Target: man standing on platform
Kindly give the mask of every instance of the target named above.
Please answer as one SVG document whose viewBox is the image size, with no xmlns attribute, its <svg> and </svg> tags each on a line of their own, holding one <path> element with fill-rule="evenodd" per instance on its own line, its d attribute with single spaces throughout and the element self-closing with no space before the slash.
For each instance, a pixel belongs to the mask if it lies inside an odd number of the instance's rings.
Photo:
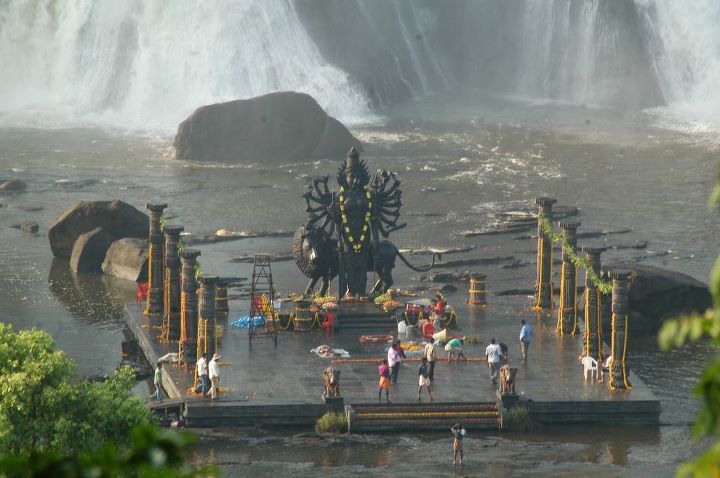
<svg viewBox="0 0 720 478">
<path fill-rule="evenodd" d="M 393 384 L 397 384 L 399 369 L 402 359 L 400 354 L 398 342 L 393 342 L 391 346 L 388 351 L 388 364 L 391 370 L 391 379 Z"/>
<path fill-rule="evenodd" d="M 200 382 L 195 389 L 195 393 L 199 393 L 202 392 L 202 396 L 205 398 L 207 394 L 210 387 L 209 382 L 208 370 L 208 366 L 205 352 L 203 352 L 198 360 L 196 364 L 197 375 L 200 380 Z"/>
<path fill-rule="evenodd" d="M 425 346 L 424 352 L 424 356 L 427 360 L 428 366 L 428 377 L 430 382 L 434 381 L 434 376 L 436 347 L 434 339 L 430 337 L 427 344 Z"/>
<path fill-rule="evenodd" d="M 500 346 L 496 342 L 495 338 L 492 337 L 490 345 L 486 348 L 486 355 L 488 363 L 489 371 L 491 380 L 493 384 L 496 384 L 500 367 L 501 357 L 502 352 Z"/>
<path fill-rule="evenodd" d="M 217 362 L 221 357 L 218 353 L 215 353 L 209 363 L 209 375 L 211 383 L 210 393 L 212 401 L 216 399 L 219 391 L 219 366 Z"/>
<path fill-rule="evenodd" d="M 153 400 L 161 401 L 163 399 L 162 384 L 162 362 L 158 361 L 156 367 L 154 374 L 154 381 L 155 391 L 152 396 Z"/>
<path fill-rule="evenodd" d="M 532 340 L 532 335 L 533 331 L 531 326 L 523 319 L 520 324 L 522 325 L 519 338 L 522 357 L 522 363 L 527 365 L 527 357 L 529 345 Z"/>
</svg>

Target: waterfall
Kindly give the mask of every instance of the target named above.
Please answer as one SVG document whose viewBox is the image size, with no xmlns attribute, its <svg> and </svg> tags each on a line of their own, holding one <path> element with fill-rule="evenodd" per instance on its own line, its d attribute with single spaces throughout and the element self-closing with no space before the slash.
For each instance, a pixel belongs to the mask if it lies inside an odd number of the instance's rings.
<svg viewBox="0 0 720 478">
<path fill-rule="evenodd" d="M 716 0 L 636 0 L 643 20 L 651 50 L 651 56 L 667 106 L 656 111 L 669 119 L 678 119 L 692 123 L 700 129 L 710 124 L 720 125 L 720 47 L 720 3 Z"/>
<path fill-rule="evenodd" d="M 179 1 L 149 0 L 79 0 L 64 2 L 53 0 L 12 0 L 0 3 L 0 112 L 5 115 L 21 114 L 78 118 L 134 127 L 172 129 L 186 116 L 200 105 L 254 96 L 278 90 L 293 90 L 310 94 L 332 115 L 351 121 L 368 115 L 367 102 L 362 91 L 345 72 L 327 63 L 307 34 L 290 0 L 259 1 L 255 0 Z"/>
<path fill-rule="evenodd" d="M 255 96 L 279 90 L 293 90 L 310 94 L 331 114 L 348 123 L 372 118 L 371 105 L 384 106 L 448 89 L 474 88 L 498 94 L 636 111 L 649 108 L 661 115 L 720 124 L 720 97 L 715 86 L 720 83 L 720 0 L 465 0 L 356 0 L 352 1 L 300 0 L 0 0 L 0 124 L 16 124 L 22 117 L 51 124 L 100 123 L 134 128 L 171 130 L 199 105 Z"/>
</svg>

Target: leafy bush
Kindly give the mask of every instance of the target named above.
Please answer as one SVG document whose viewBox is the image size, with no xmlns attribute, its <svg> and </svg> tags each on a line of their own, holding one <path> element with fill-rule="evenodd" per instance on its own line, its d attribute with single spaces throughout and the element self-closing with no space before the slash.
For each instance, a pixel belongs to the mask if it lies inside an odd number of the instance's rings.
<svg viewBox="0 0 720 478">
<path fill-rule="evenodd" d="M 315 427 L 315 431 L 321 433 L 346 433 L 348 429 L 347 417 L 342 413 L 328 412 L 316 421 Z"/>
<path fill-rule="evenodd" d="M 132 433 L 132 440 L 127 448 L 119 449 L 110 441 L 97 450 L 68 454 L 55 450 L 43 451 L 33 450 L 29 452 L 0 457 L 0 476 L 15 477 L 53 477 L 57 478 L 94 477 L 182 478 L 219 477 L 219 471 L 213 467 L 194 467 L 185 462 L 187 454 L 196 440 L 194 435 L 158 429 L 154 426 L 146 425 L 135 428 Z"/>
<path fill-rule="evenodd" d="M 77 375 L 75 364 L 62 351 L 56 350 L 52 338 L 45 332 L 33 329 L 15 333 L 9 325 L 0 323 L 0 450 L 9 453 L 41 452 L 51 450 L 61 453 L 74 453 L 84 450 L 98 449 L 108 440 L 121 447 L 130 443 L 132 429 L 137 426 L 153 424 L 156 420 L 140 398 L 129 395 L 135 381 L 134 372 L 128 368 L 117 370 L 105 383 L 89 383 Z"/>
<path fill-rule="evenodd" d="M 528 407 L 518 406 L 513 408 L 512 408 L 503 414 L 503 428 L 509 431 L 525 431 L 533 428 L 533 423 L 529 415 Z"/>
</svg>

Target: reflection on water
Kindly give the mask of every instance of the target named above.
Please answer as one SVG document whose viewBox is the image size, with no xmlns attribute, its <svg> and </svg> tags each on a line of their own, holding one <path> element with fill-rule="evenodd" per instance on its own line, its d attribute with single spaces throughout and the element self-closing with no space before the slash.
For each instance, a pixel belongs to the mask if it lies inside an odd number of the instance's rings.
<svg viewBox="0 0 720 478">
<path fill-rule="evenodd" d="M 125 320 L 125 304 L 135 300 L 135 284 L 130 281 L 115 279 L 99 274 L 79 274 L 72 271 L 67 260 L 54 258 L 50 267 L 48 279 L 48 286 L 53 295 L 65 306 L 72 316 L 88 324 L 103 326 L 123 324 Z"/>
</svg>

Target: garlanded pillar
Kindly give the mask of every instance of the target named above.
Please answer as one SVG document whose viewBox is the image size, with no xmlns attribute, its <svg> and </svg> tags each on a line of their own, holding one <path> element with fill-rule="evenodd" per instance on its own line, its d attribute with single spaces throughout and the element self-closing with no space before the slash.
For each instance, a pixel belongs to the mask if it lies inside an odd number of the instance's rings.
<svg viewBox="0 0 720 478">
<path fill-rule="evenodd" d="M 603 355 L 602 328 L 602 315 L 601 311 L 602 303 L 602 294 L 599 288 L 596 287 L 592 281 L 590 272 L 586 270 L 585 284 L 584 321 L 585 325 L 584 346 L 584 355 L 592 357 L 602 363 Z M 603 247 L 591 247 L 583 246 L 582 251 L 586 254 L 586 258 L 594 271 L 600 278 L 601 270 L 600 254 L 607 249 Z"/>
<path fill-rule="evenodd" d="M 167 204 L 153 203 L 147 203 L 146 208 L 150 211 L 149 234 L 149 245 L 148 284 L 147 307 L 146 305 L 145 315 L 149 316 L 153 325 L 161 325 L 163 313 L 163 280 L 164 240 L 160 224 L 162 218 L 163 210 L 167 208 Z"/>
<path fill-rule="evenodd" d="M 180 259 L 178 253 L 178 246 L 180 237 L 180 233 L 185 229 L 181 226 L 167 225 L 163 227 L 163 232 L 165 236 L 165 257 L 164 304 L 164 320 L 163 324 L 162 335 L 165 341 L 176 341 L 180 339 L 181 323 L 180 325 L 181 307 L 181 290 L 180 267 Z"/>
<path fill-rule="evenodd" d="M 612 334 L 611 343 L 612 363 L 610 369 L 610 378 L 608 385 L 611 390 L 629 390 L 633 388 L 628 380 L 626 366 L 628 327 L 629 306 L 628 303 L 628 282 L 630 275 L 629 271 L 616 270 L 609 273 L 613 283 L 612 294 Z"/>
<path fill-rule="evenodd" d="M 535 303 L 533 309 L 540 311 L 551 311 L 553 308 L 553 264 L 552 253 L 553 247 L 552 242 L 543 230 L 542 225 L 538 219 L 538 225 L 537 234 L 538 238 L 537 257 L 537 273 L 535 289 Z M 556 199 L 547 197 L 538 197 L 535 202 L 538 207 L 538 216 L 543 215 L 552 225 L 552 206 L 556 201 Z"/>
<path fill-rule="evenodd" d="M 186 249 L 181 253 L 182 263 L 182 279 L 180 341 L 179 342 L 179 353 L 180 363 L 188 367 L 194 366 L 197 358 L 198 314 L 198 302 L 197 297 L 198 285 L 195 274 L 195 270 L 197 262 L 197 258 L 202 253 L 198 250 L 192 249 Z"/>
<path fill-rule="evenodd" d="M 198 342 L 197 352 L 198 356 L 203 352 L 207 353 L 208 360 L 215 353 L 217 348 L 216 337 L 216 312 L 215 308 L 216 286 L 218 280 L 217 276 L 202 275 L 199 279 L 201 285 L 199 297 Z"/>
<path fill-rule="evenodd" d="M 470 287 L 469 291 L 468 304 L 473 305 L 479 305 L 483 306 L 487 305 L 486 292 L 486 274 L 472 273 L 470 276 Z"/>
<path fill-rule="evenodd" d="M 216 290 L 216 315 L 218 319 L 224 319 L 228 317 L 229 311 L 229 307 L 228 290 L 229 280 L 224 278 L 219 278 L 217 283 Z"/>
<path fill-rule="evenodd" d="M 570 255 L 575 253 L 577 242 L 577 229 L 581 224 L 578 222 L 569 222 L 563 221 L 559 223 L 564 238 L 570 246 L 570 250 L 567 250 L 563 245 L 560 296 L 560 302 L 558 310 L 557 330 L 563 335 L 574 335 L 577 331 L 577 269 L 575 264 L 571 260 Z"/>
</svg>

